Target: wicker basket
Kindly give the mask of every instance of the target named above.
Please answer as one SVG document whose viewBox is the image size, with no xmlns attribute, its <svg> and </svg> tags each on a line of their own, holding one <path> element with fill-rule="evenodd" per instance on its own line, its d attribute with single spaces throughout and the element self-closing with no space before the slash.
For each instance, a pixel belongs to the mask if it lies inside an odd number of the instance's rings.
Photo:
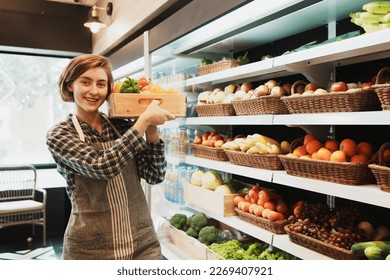
<svg viewBox="0 0 390 280">
<path fill-rule="evenodd" d="M 273 114 L 288 114 L 289 112 L 285 104 L 280 97 L 270 96 L 264 96 L 246 100 L 233 100 L 232 103 L 235 111 L 237 115 L 250 115 Z"/>
<path fill-rule="evenodd" d="M 285 232 L 288 234 L 290 241 L 299 245 L 335 259 L 340 260 L 356 260 L 360 258 L 353 254 L 352 251 L 339 247 L 333 245 L 319 240 L 303 234 L 294 232 L 289 230 L 287 224 L 284 228 Z"/>
<path fill-rule="evenodd" d="M 254 215 L 247 212 L 245 212 L 237 208 L 235 208 L 235 210 L 240 218 L 255 225 L 260 227 L 277 234 L 285 234 L 286 232 L 284 227 L 288 224 L 288 220 L 280 221 L 269 221 L 269 220 L 262 217 L 258 217 Z"/>
<path fill-rule="evenodd" d="M 375 177 L 377 183 L 381 190 L 385 191 L 386 192 L 390 192 L 390 167 L 386 165 L 383 155 L 385 150 L 390 148 L 390 142 L 386 142 L 388 143 L 383 144 L 377 153 L 374 157 L 374 161 L 375 163 L 369 165 L 369 167 L 373 173 Z"/>
<path fill-rule="evenodd" d="M 279 155 L 273 154 L 251 154 L 238 151 L 225 150 L 225 152 L 228 157 L 229 161 L 233 164 L 241 165 L 246 166 L 257 168 L 272 170 L 284 170 L 283 165 L 281 161 L 278 156 Z"/>
<path fill-rule="evenodd" d="M 308 113 L 318 113 L 341 112 L 373 111 L 381 110 L 379 99 L 374 89 L 364 89 L 351 92 L 337 92 L 321 94 L 303 95 L 296 95 L 281 97 L 281 98 L 286 105 L 289 112 L 293 114 Z M 296 86 L 297 82 L 293 84 L 291 91 L 294 92 L 294 86 Z"/>
<path fill-rule="evenodd" d="M 194 106 L 197 112 L 199 117 L 218 116 L 232 116 L 236 115 L 234 108 L 232 104 L 233 103 L 226 103 L 222 104 L 204 104 L 196 105 Z"/>
<path fill-rule="evenodd" d="M 192 149 L 195 156 L 207 159 L 215 160 L 220 161 L 228 161 L 228 158 L 224 150 L 225 149 L 220 148 L 210 147 L 198 144 L 191 144 Z"/>
<path fill-rule="evenodd" d="M 242 65 L 242 63 L 236 60 L 224 60 L 210 64 L 202 66 L 200 66 L 197 68 L 199 75 L 204 75 L 220 71 L 236 67 Z"/>
<path fill-rule="evenodd" d="M 374 177 L 367 163 L 336 162 L 325 161 L 312 159 L 305 159 L 295 158 L 284 155 L 279 155 L 279 156 L 287 173 L 291 175 L 337 183 L 349 185 L 361 185 L 374 183 Z"/>
<path fill-rule="evenodd" d="M 378 96 L 379 99 L 383 110 L 390 110 L 390 79 L 385 80 L 383 76 L 383 73 L 388 72 L 390 72 L 390 67 L 383 67 L 379 72 L 376 77 L 376 80 L 375 85 L 372 86 Z"/>
</svg>

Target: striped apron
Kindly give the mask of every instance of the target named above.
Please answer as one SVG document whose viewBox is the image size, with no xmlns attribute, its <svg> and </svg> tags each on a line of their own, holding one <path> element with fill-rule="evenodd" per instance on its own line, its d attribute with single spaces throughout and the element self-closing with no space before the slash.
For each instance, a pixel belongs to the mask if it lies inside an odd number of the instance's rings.
<svg viewBox="0 0 390 280">
<path fill-rule="evenodd" d="M 162 259 L 160 245 L 155 231 L 143 190 L 140 184 L 140 180 L 138 175 L 136 161 L 132 158 L 115 178 L 107 180 L 94 179 L 76 175 L 75 182 L 75 188 L 71 195 L 72 210 L 64 236 L 63 253 L 63 259 L 80 259 L 97 260 L 109 259 L 114 260 L 137 259 Z M 81 140 L 85 141 L 84 135 L 77 119 L 74 114 L 72 119 Z M 111 147 L 113 141 L 92 144 L 95 149 L 107 149 Z M 118 136 L 121 136 L 119 132 L 104 115 Z"/>
</svg>

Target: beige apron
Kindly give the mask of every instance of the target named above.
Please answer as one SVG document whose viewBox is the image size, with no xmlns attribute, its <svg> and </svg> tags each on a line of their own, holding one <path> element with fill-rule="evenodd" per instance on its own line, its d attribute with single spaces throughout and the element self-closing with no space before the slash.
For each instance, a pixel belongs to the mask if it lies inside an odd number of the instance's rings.
<svg viewBox="0 0 390 280">
<path fill-rule="evenodd" d="M 72 208 L 67 228 L 64 235 L 63 254 L 63 259 L 113 259 L 117 260 L 130 259 L 161 259 L 161 250 L 149 211 L 143 190 L 140 184 L 135 159 L 130 159 L 128 163 L 115 178 L 108 180 L 102 180 L 87 178 L 83 176 L 76 176 L 74 189 L 71 195 Z M 84 135 L 77 119 L 74 114 L 72 119 L 81 140 L 85 141 Z M 97 149 L 107 149 L 111 147 L 113 141 L 91 144 Z M 108 122 L 119 136 L 120 134 L 105 116 Z"/>
</svg>

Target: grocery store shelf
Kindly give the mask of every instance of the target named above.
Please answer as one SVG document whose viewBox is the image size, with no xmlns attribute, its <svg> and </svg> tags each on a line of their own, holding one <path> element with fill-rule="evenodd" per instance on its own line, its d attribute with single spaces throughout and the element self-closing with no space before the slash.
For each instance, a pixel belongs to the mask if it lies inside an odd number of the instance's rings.
<svg viewBox="0 0 390 280">
<path fill-rule="evenodd" d="M 244 125 L 248 124 L 255 125 L 268 125 L 272 124 L 273 120 L 273 115 L 252 115 L 248 116 L 226 116 L 204 117 L 200 117 L 186 118 L 186 125 L 206 125 L 210 124 L 219 125 Z"/>
<path fill-rule="evenodd" d="M 287 234 L 275 234 L 267 230 L 245 221 L 236 216 L 225 217 L 221 217 L 196 206 L 192 205 L 188 205 L 193 209 L 199 212 L 203 212 L 208 216 L 236 229 L 253 237 L 261 240 L 266 243 L 271 244 L 281 250 L 284 250 L 301 259 L 310 260 L 326 260 L 331 258 L 291 242 L 289 239 Z"/>
<path fill-rule="evenodd" d="M 185 123 L 188 125 L 390 125 L 390 111 L 366 111 L 364 112 L 349 112 L 327 113 L 305 114 L 295 114 L 273 115 L 260 115 L 238 116 L 197 117 L 187 118 Z"/>
<path fill-rule="evenodd" d="M 390 57 L 390 43 L 388 39 L 390 36 L 390 29 L 386 29 L 379 31 L 365 34 L 351 38 L 338 41 L 279 56 L 266 60 L 260 61 L 221 71 L 188 79 L 184 85 L 189 86 L 207 84 L 218 84 L 226 82 L 238 82 L 245 79 L 249 81 L 254 77 L 261 76 L 262 79 L 273 78 L 289 75 L 292 73 L 299 73 L 303 74 L 310 80 L 314 80 L 321 85 L 326 84 L 329 78 L 329 74 L 335 63 L 338 65 L 343 65 Z"/>
<path fill-rule="evenodd" d="M 274 125 L 323 125 L 327 124 L 336 125 L 390 125 L 390 111 L 368 111 L 366 112 L 351 112 L 329 113 L 307 114 L 274 115 L 273 122 Z"/>
<path fill-rule="evenodd" d="M 271 182 L 273 173 L 269 170 L 255 168 L 237 165 L 231 163 L 226 161 L 227 162 L 216 161 L 193 156 L 187 156 L 185 162 L 187 164 L 194 165 L 221 171 L 226 172 L 232 174 L 244 176 L 264 181 Z"/>
<path fill-rule="evenodd" d="M 390 208 L 390 193 L 384 192 L 376 185 L 346 185 L 311 179 L 288 175 L 285 171 L 274 171 L 272 182 L 290 187 L 292 187 L 314 192 L 325 194 L 365 203 Z"/>
</svg>

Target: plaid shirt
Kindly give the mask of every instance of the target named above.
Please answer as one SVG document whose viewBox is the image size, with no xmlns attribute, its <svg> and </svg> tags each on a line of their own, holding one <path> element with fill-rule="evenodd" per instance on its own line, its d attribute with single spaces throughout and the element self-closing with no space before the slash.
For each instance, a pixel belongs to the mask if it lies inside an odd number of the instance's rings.
<svg viewBox="0 0 390 280">
<path fill-rule="evenodd" d="M 81 141 L 75 127 L 72 122 L 71 115 L 64 121 L 54 126 L 47 134 L 47 145 L 57 165 L 58 172 L 66 179 L 68 193 L 74 189 L 75 181 L 75 175 L 80 175 L 94 179 L 107 180 L 112 178 L 119 174 L 122 168 L 129 159 L 136 159 L 139 177 L 144 179 L 150 184 L 155 184 L 163 182 L 166 170 L 166 163 L 164 153 L 164 145 L 162 141 L 159 143 L 149 143 L 136 131 L 128 121 L 124 120 L 109 120 L 123 136 L 119 138 L 109 123 L 102 116 L 102 134 L 84 122 L 79 122 L 85 136 L 85 142 Z M 96 150 L 90 143 L 105 142 L 108 141 L 115 141 L 112 147 L 106 150 Z"/>
</svg>

